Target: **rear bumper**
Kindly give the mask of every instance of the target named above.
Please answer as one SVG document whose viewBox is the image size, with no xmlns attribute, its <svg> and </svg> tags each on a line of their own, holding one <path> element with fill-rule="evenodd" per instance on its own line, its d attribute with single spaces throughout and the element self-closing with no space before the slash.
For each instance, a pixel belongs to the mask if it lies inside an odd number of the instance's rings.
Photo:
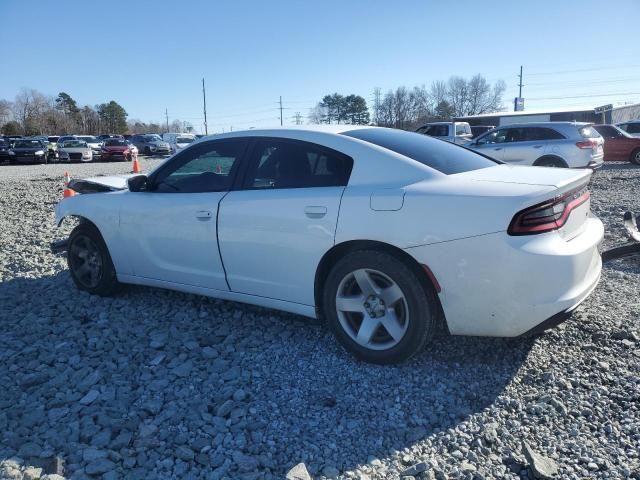
<svg viewBox="0 0 640 480">
<path fill-rule="evenodd" d="M 570 312 L 589 296 L 599 282 L 602 262 L 598 249 L 604 234 L 603 224 L 596 217 L 588 218 L 583 232 L 567 242 L 556 232 L 538 235 L 513 237 L 503 232 L 438 244 L 411 248 L 405 250 L 420 262 L 430 268 L 443 289 L 439 295 L 449 330 L 452 334 L 486 336 L 514 337 L 530 331 L 560 312 Z"/>
</svg>

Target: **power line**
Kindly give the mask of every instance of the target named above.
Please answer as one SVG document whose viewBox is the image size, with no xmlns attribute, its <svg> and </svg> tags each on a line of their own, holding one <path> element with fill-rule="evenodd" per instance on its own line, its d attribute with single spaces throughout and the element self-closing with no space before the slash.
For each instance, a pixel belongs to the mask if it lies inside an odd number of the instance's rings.
<svg viewBox="0 0 640 480">
<path fill-rule="evenodd" d="M 640 92 L 615 92 L 608 94 L 592 94 L 572 96 L 547 97 L 535 97 L 527 99 L 529 100 L 560 100 L 564 99 L 585 98 L 610 97 L 616 96 L 629 95 L 640 95 Z"/>
<path fill-rule="evenodd" d="M 204 76 L 202 79 L 203 99 L 203 107 L 204 119 L 205 135 L 208 135 L 207 111 L 206 104 L 206 96 L 205 85 Z"/>
<path fill-rule="evenodd" d="M 282 100 L 282 96 L 279 97 L 280 111 L 280 125 L 283 126 L 283 109 Z"/>
</svg>

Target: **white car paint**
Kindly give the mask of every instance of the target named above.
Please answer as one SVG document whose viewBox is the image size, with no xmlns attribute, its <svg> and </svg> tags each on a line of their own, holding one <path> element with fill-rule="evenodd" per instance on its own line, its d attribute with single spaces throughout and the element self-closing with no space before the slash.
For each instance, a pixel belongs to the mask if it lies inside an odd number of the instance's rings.
<svg viewBox="0 0 640 480">
<path fill-rule="evenodd" d="M 232 138 L 276 137 L 302 140 L 326 146 L 352 157 L 355 163 L 347 186 L 272 190 L 245 190 L 192 194 L 118 191 L 74 196 L 61 201 L 56 208 L 57 221 L 74 214 L 91 220 L 103 234 L 120 282 L 162 287 L 275 308 L 311 317 L 317 316 L 313 285 L 319 260 L 335 246 L 351 241 L 374 240 L 402 250 L 433 272 L 441 288 L 438 294 L 451 334 L 509 336 L 522 334 L 556 313 L 573 309 L 592 292 L 600 277 L 601 261 L 597 249 L 603 238 L 603 224 L 590 214 L 588 201 L 575 209 L 562 229 L 542 234 L 518 236 L 507 235 L 507 226 L 517 212 L 587 183 L 591 171 L 500 165 L 449 176 L 393 151 L 340 134 L 360 127 L 342 126 L 253 130 L 206 137 L 198 142 Z M 112 185 L 124 185 L 124 180 L 94 177 Z"/>
</svg>

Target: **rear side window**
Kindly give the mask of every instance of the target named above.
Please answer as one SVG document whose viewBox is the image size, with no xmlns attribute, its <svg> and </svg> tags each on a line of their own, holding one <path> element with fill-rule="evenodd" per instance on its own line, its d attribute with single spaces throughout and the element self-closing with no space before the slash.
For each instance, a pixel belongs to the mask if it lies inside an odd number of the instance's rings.
<svg viewBox="0 0 640 480">
<path fill-rule="evenodd" d="M 564 136 L 555 130 L 550 128 L 540 127 L 532 127 L 528 128 L 525 128 L 524 137 L 524 141 L 556 140 L 565 138 Z"/>
<path fill-rule="evenodd" d="M 343 132 L 342 135 L 348 136 L 374 144 L 405 156 L 447 175 L 465 172 L 493 166 L 499 163 L 465 148 L 446 142 L 435 140 L 419 134 L 400 130 L 381 128 L 372 128 L 370 129 L 362 129 Z"/>
<path fill-rule="evenodd" d="M 354 161 L 348 156 L 323 148 L 312 143 L 294 140 L 266 139 L 257 142 L 253 150 L 252 158 L 247 176 L 244 183 L 244 188 L 261 189 L 275 188 L 279 189 L 296 188 L 330 187 L 347 185 Z"/>
<path fill-rule="evenodd" d="M 579 130 L 579 134 L 584 138 L 595 138 L 600 137 L 600 134 L 591 126 L 584 126 L 586 127 L 581 127 Z"/>
<path fill-rule="evenodd" d="M 600 125 L 596 127 L 594 127 L 595 130 L 599 132 L 602 137 L 607 138 L 617 138 L 617 137 L 622 135 L 615 127 L 606 125 Z"/>
</svg>

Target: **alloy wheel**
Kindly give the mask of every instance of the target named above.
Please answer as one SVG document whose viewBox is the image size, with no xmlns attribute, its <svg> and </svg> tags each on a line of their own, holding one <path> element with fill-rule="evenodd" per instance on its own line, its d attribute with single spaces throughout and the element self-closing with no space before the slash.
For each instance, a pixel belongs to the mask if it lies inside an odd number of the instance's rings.
<svg viewBox="0 0 640 480">
<path fill-rule="evenodd" d="M 405 337 L 409 324 L 409 312 L 408 303 L 405 295 L 400 288 L 390 277 L 379 271 L 372 269 L 359 269 L 350 273 L 343 278 L 338 287 L 336 297 L 336 310 L 338 319 L 345 332 L 358 344 L 368 349 L 379 350 L 386 350 L 394 347 Z"/>
<path fill-rule="evenodd" d="M 102 258 L 98 247 L 94 241 L 89 237 L 85 235 L 79 235 L 74 239 L 69 252 L 70 263 L 76 278 L 83 286 L 90 289 L 98 286 L 103 274 L 103 267 Z"/>
</svg>

